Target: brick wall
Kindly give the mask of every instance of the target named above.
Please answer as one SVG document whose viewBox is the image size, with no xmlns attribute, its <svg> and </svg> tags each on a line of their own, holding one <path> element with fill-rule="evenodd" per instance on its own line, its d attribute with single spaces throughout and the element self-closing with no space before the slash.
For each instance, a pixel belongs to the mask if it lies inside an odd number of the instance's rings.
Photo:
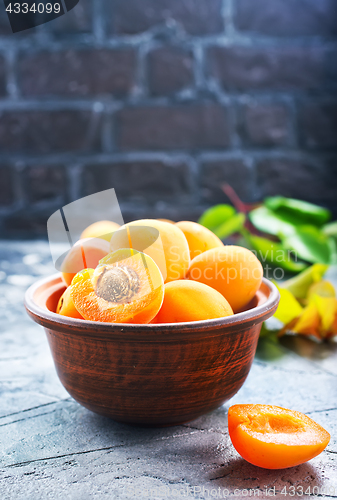
<svg viewBox="0 0 337 500">
<path fill-rule="evenodd" d="M 337 0 L 82 0 L 70 14 L 30 31 L 12 34 L 2 5 L 0 9 L 0 230 L 2 236 L 24 236 L 45 235 L 47 217 L 64 204 L 99 190 L 115 187 L 125 220 L 142 217 L 195 218 L 210 204 L 227 201 L 218 186 L 228 181 L 245 201 L 253 201 L 275 194 L 297 197 L 326 205 L 337 212 Z"/>
</svg>

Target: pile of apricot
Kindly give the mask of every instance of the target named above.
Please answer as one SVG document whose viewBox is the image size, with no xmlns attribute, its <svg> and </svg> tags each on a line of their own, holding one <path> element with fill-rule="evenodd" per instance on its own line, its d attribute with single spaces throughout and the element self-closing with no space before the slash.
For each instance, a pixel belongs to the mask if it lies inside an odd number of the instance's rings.
<svg viewBox="0 0 337 500">
<path fill-rule="evenodd" d="M 62 266 L 62 275 L 67 288 L 60 299 L 57 309 L 59 314 L 75 318 L 83 318 L 87 320 L 117 323 L 168 323 L 198 321 L 229 316 L 245 308 L 253 298 L 260 286 L 263 274 L 261 263 L 251 251 L 242 247 L 224 244 L 214 233 L 197 223 L 188 221 L 173 223 L 172 221 L 146 219 L 131 222 L 120 227 L 113 222 L 101 221 L 88 227 L 64 259 Z"/>
</svg>

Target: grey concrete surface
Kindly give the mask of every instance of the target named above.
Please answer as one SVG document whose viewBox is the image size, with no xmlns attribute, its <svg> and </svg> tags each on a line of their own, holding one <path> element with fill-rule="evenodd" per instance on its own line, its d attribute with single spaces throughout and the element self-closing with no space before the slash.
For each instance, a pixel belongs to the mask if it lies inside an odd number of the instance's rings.
<svg viewBox="0 0 337 500">
<path fill-rule="evenodd" d="M 185 425 L 162 429 L 133 427 L 120 424 L 84 409 L 69 396 L 58 380 L 43 329 L 29 319 L 23 307 L 24 289 L 38 278 L 54 272 L 47 242 L 10 242 L 2 241 L 0 247 L 0 500 L 33 500 L 140 499 L 193 498 L 197 499 L 220 498 L 337 498 L 337 343 L 318 345 L 306 339 L 287 337 L 280 344 L 269 340 L 260 341 L 255 361 L 245 384 L 233 399 L 217 410 Z M 265 470 L 249 464 L 240 457 L 231 444 L 227 429 L 227 409 L 233 403 L 268 403 L 302 411 L 325 427 L 331 434 L 331 440 L 326 450 L 313 460 L 297 467 L 281 470 Z"/>
</svg>

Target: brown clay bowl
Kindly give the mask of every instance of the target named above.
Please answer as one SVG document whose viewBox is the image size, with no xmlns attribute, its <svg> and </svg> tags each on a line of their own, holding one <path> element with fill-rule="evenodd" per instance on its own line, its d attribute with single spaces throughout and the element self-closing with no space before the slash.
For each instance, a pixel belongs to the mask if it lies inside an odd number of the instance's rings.
<svg viewBox="0 0 337 500">
<path fill-rule="evenodd" d="M 176 425 L 192 420 L 220 406 L 234 395 L 241 387 L 249 372 L 255 353 L 262 322 L 274 314 L 279 300 L 279 292 L 271 282 L 264 278 L 259 290 L 247 309 L 230 317 L 196 322 L 153 325 L 113 324 L 68 318 L 55 313 L 58 300 L 65 288 L 59 274 L 39 281 L 26 291 L 25 306 L 32 319 L 45 328 L 57 372 L 61 382 L 70 395 L 83 406 L 95 412 L 125 423 L 158 426 Z"/>
</svg>

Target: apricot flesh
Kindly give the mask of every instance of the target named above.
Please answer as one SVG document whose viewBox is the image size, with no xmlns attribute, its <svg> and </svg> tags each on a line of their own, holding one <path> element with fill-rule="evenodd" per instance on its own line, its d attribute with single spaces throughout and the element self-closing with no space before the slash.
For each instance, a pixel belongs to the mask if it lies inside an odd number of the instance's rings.
<svg viewBox="0 0 337 500">
<path fill-rule="evenodd" d="M 222 247 L 224 246 L 223 242 L 211 231 L 202 225 L 195 222 L 187 221 L 181 221 L 176 223 L 176 226 L 180 228 L 184 234 L 187 240 L 189 247 L 191 260 L 202 253 L 213 248 Z"/>
<path fill-rule="evenodd" d="M 177 280 L 165 284 L 164 291 L 164 299 L 163 304 L 159 312 L 152 323 L 168 323 L 183 322 L 198 321 L 223 317 L 233 315 L 232 309 L 225 298 L 218 292 L 205 284 L 186 280 Z"/>
<path fill-rule="evenodd" d="M 72 281 L 71 294 L 75 307 L 86 320 L 120 323 L 148 323 L 156 316 L 163 302 L 164 290 L 163 279 L 158 267 L 152 258 L 142 253 L 129 249 L 121 249 L 108 255 L 102 259 L 96 269 L 86 269 L 78 273 Z"/>
<path fill-rule="evenodd" d="M 231 440 L 235 448 L 244 459 L 256 466 L 269 469 L 280 469 L 295 466 L 310 460 L 322 452 L 328 444 L 330 439 L 330 434 L 322 427 L 303 413 L 271 405 L 248 404 L 232 405 L 228 411 L 228 427 Z"/>
<path fill-rule="evenodd" d="M 101 259 L 109 253 L 109 243 L 103 239 L 97 238 L 87 238 L 85 239 L 81 239 L 77 242 L 73 246 L 66 256 L 61 266 L 62 278 L 68 287 L 76 273 L 86 268 L 95 268 Z"/>
<path fill-rule="evenodd" d="M 71 295 L 71 286 L 69 286 L 64 292 L 60 298 L 57 307 L 56 312 L 61 315 L 65 316 L 79 319 L 83 319 L 83 317 L 77 310 L 73 302 Z"/>
<path fill-rule="evenodd" d="M 208 285 L 220 292 L 227 300 L 235 313 L 244 308 L 254 297 L 261 284 L 263 273 L 263 269 L 261 264 L 255 255 L 249 250 L 242 247 L 230 245 L 220 247 L 211 249 L 197 256 L 192 260 L 188 271 L 186 275 L 188 279 L 197 281 Z"/>
<path fill-rule="evenodd" d="M 163 276 L 164 282 L 168 282 L 183 278 L 189 266 L 190 261 L 189 248 L 185 235 L 175 224 L 151 219 L 144 219 L 131 222 L 123 226 L 111 236 L 110 251 L 114 251 L 123 248 L 132 248 L 148 255 L 156 262 Z"/>
<path fill-rule="evenodd" d="M 109 242 L 111 238 L 113 232 L 117 230 L 121 226 L 113 221 L 106 220 L 102 220 L 94 223 L 88 226 L 82 233 L 80 239 L 89 238 L 101 238 Z"/>
</svg>

